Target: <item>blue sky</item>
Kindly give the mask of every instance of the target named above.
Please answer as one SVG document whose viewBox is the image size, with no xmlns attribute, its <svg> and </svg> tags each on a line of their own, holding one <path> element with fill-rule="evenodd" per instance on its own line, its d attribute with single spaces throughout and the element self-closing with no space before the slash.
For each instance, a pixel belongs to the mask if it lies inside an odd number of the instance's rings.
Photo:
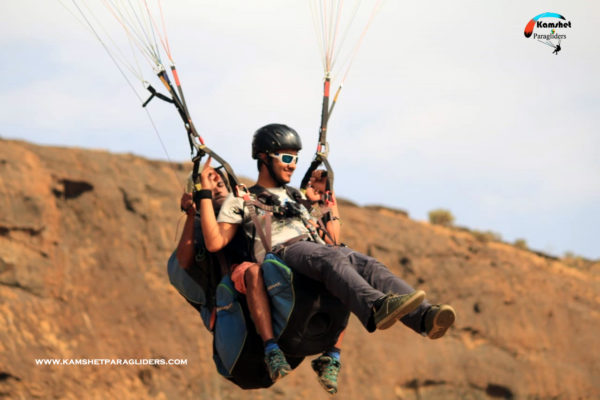
<svg viewBox="0 0 600 400">
<path fill-rule="evenodd" d="M 532 248 L 561 256 L 566 250 L 591 258 L 600 258 L 600 78 L 600 52 L 597 29 L 600 24 L 600 5 L 586 1 L 456 1 L 404 2 L 387 0 L 375 20 L 354 63 L 329 126 L 330 158 L 335 170 L 337 194 L 361 204 L 382 204 L 407 210 L 413 219 L 426 220 L 428 211 L 440 207 L 452 210 L 458 225 L 498 232 L 507 242 L 524 237 Z M 210 146 L 231 162 L 238 174 L 255 177 L 255 164 L 250 158 L 251 135 L 258 127 L 271 122 L 285 122 L 300 132 L 306 148 L 300 160 L 299 171 L 306 169 L 316 145 L 321 103 L 322 68 L 308 4 L 305 0 L 247 2 L 227 0 L 211 1 L 168 1 L 163 3 L 170 42 L 195 124 Z M 167 158 L 138 100 L 97 41 L 56 1 L 4 2 L 0 19 L 3 85 L 0 89 L 0 136 L 45 144 L 100 148 L 158 159 Z M 535 15 L 548 11 L 560 13 L 573 23 L 559 55 L 553 55 L 551 48 L 523 36 L 524 25 Z M 190 157 L 185 133 L 172 106 L 155 101 L 148 106 L 171 160 L 182 161 Z M 156 87 L 160 86 L 150 71 L 143 75 Z"/>
</svg>

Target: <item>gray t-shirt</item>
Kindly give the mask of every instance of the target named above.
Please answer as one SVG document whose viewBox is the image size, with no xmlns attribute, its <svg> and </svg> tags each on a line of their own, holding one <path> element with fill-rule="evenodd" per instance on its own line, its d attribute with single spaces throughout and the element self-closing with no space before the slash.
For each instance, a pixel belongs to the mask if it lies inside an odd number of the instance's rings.
<svg viewBox="0 0 600 400">
<path fill-rule="evenodd" d="M 230 194 L 229 195 L 222 206 L 216 221 L 234 224 L 242 224 L 245 232 L 248 237 L 252 238 L 254 230 L 254 225 L 247 209 L 244 210 L 242 219 L 243 199 Z M 292 238 L 305 234 L 311 234 L 300 219 L 301 218 L 272 218 L 271 241 L 273 246 L 283 243 Z M 285 205 L 286 202 L 294 202 L 288 195 L 284 187 L 267 189 L 269 192 L 279 197 L 281 205 Z M 258 262 L 262 262 L 265 255 L 265 251 L 262 243 L 257 233 L 255 236 L 254 249 L 255 256 Z M 300 209 L 305 220 L 314 220 L 304 206 L 300 204 Z M 264 228 L 264 218 L 265 212 L 258 208 L 256 208 L 258 219 Z M 319 237 L 320 243 L 324 242 Z"/>
</svg>

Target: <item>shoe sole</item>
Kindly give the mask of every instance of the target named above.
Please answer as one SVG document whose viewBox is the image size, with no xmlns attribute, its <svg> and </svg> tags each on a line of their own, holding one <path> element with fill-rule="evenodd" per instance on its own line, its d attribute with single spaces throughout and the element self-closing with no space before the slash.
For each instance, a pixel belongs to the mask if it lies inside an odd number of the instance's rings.
<svg viewBox="0 0 600 400">
<path fill-rule="evenodd" d="M 337 388 L 328 387 L 324 382 L 319 379 L 319 382 L 320 384 L 327 393 L 331 395 L 335 395 L 337 392 Z"/>
<path fill-rule="evenodd" d="M 287 370 L 287 369 L 283 370 L 279 370 L 275 378 L 271 377 L 272 381 L 272 382 L 276 382 L 286 376 L 291 372 L 291 369 Z"/>
<path fill-rule="evenodd" d="M 331 395 L 333 395 L 337 393 L 337 387 L 328 386 L 325 382 L 318 377 L 319 384 L 320 384 L 325 391 Z"/>
<path fill-rule="evenodd" d="M 322 386 L 325 391 L 331 395 L 335 395 L 337 392 L 337 384 L 334 388 L 334 386 L 329 386 L 326 384 L 324 380 L 323 381 L 319 375 L 317 377 L 320 385 Z M 314 371 L 318 374 L 319 374 L 319 370 L 318 366 L 314 363 L 314 359 L 312 363 L 311 361 L 311 366 Z"/>
<path fill-rule="evenodd" d="M 431 339 L 435 340 L 440 338 L 444 336 L 449 327 L 455 322 L 456 314 L 454 310 L 451 306 L 447 305 L 443 305 L 437 313 L 433 320 L 433 325 L 430 331 L 427 336 Z"/>
<path fill-rule="evenodd" d="M 418 290 L 400 307 L 379 322 L 375 327 L 379 330 L 384 330 L 389 328 L 399 319 L 403 317 L 416 309 L 423 301 L 425 297 L 425 292 L 421 290 Z"/>
</svg>

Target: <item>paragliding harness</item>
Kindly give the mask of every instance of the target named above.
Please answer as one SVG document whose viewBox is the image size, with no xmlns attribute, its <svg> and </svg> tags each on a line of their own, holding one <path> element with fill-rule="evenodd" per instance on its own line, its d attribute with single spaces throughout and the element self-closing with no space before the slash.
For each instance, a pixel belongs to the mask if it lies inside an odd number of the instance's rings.
<svg viewBox="0 0 600 400">
<path fill-rule="evenodd" d="M 184 270 L 177 259 L 175 250 L 168 261 L 168 273 L 170 282 L 186 300 L 191 305 L 199 312 L 205 326 L 213 335 L 213 359 L 219 373 L 239 386 L 245 389 L 270 387 L 272 383 L 264 362 L 264 349 L 262 341 L 253 324 L 245 296 L 237 291 L 229 275 L 232 264 L 250 258 L 249 254 L 242 256 L 244 243 L 235 242 L 237 235 L 224 251 L 213 254 L 207 252 L 203 239 L 200 221 L 196 219 L 195 223 L 194 242 L 195 255 L 194 262 L 188 270 Z M 266 258 L 262 266 L 264 279 L 271 305 L 272 322 L 274 333 L 279 336 L 286 326 L 294 305 L 294 298 L 291 272 L 288 267 L 272 256 Z M 303 356 L 289 355 L 288 361 L 294 368 L 303 360 Z M 240 237 L 245 237 L 244 232 L 239 230 Z M 232 257 L 232 253 L 241 253 Z"/>
<path fill-rule="evenodd" d="M 245 296 L 237 291 L 229 275 L 225 275 L 217 287 L 216 296 L 216 319 L 213 343 L 213 359 L 220 374 L 240 387 L 244 389 L 266 388 L 273 384 L 270 378 L 264 359 L 264 345 L 253 323 Z M 275 337 L 280 337 L 287 327 L 296 304 L 293 282 L 293 275 L 290 269 L 276 257 L 269 253 L 261 266 L 272 318 L 272 326 Z M 286 354 L 287 362 L 294 368 L 300 364 L 306 354 Z"/>
<path fill-rule="evenodd" d="M 173 252 L 168 262 L 168 274 L 171 283 L 186 300 L 192 306 L 199 312 L 207 329 L 212 332 L 214 330 L 217 287 L 222 279 L 228 272 L 228 266 L 232 259 L 233 253 L 228 256 L 224 254 L 227 249 L 214 253 L 209 253 L 205 246 L 199 217 L 196 215 L 194 225 L 194 259 L 191 266 L 185 271 L 176 258 L 176 251 Z"/>
<path fill-rule="evenodd" d="M 313 208 L 312 202 L 304 198 L 299 190 L 287 185 L 283 186 L 288 197 L 293 200 L 281 204 L 279 197 L 260 185 L 255 185 L 247 189 L 243 184 L 236 188 L 237 196 L 244 200 L 244 209 L 247 209 L 254 226 L 252 240 L 253 243 L 257 233 L 266 252 L 278 253 L 285 247 L 302 240 L 310 240 L 318 242 L 318 238 L 324 239 L 328 238 L 333 245 L 337 243 L 327 230 L 326 224 L 331 218 L 331 209 L 324 203 L 319 209 Z M 274 247 L 271 244 L 271 226 L 272 218 L 281 219 L 295 218 L 301 221 L 309 233 L 298 236 Z M 316 218 L 318 223 L 316 227 L 304 217 L 301 207 L 305 207 Z M 263 210 L 265 222 L 264 226 L 259 222 L 257 209 Z"/>
<path fill-rule="evenodd" d="M 323 284 L 293 272 L 276 254 L 285 247 L 302 240 L 316 240 L 317 232 L 308 221 L 304 221 L 314 231 L 309 234 L 301 235 L 271 249 L 270 218 L 301 218 L 302 214 L 299 206 L 310 203 L 303 199 L 299 191 L 290 187 L 285 187 L 287 195 L 296 201 L 282 205 L 278 197 L 260 186 L 256 185 L 248 189 L 239 186 L 237 192 L 244 200 L 244 209 L 247 209 L 254 223 L 254 228 L 267 252 L 261 267 L 271 310 L 274 335 L 293 369 L 308 355 L 320 353 L 332 347 L 348 322 L 349 312 L 343 304 L 326 290 Z M 246 389 L 271 386 L 272 381 L 263 375 L 266 371 L 263 356 L 263 345 L 255 330 L 246 326 L 251 322 L 244 297 L 235 290 L 229 277 L 224 277 L 217 290 L 217 328 L 215 332 L 215 361 L 220 373 L 241 387 Z M 265 230 L 258 220 L 256 208 L 264 210 Z M 255 239 L 254 234 L 250 243 Z"/>
<path fill-rule="evenodd" d="M 339 299 L 328 293 L 323 284 L 293 272 L 282 260 L 272 253 L 267 253 L 261 267 L 271 312 L 273 333 L 288 362 L 293 369 L 297 367 L 307 355 L 322 353 L 334 346 L 341 332 L 347 327 L 349 312 Z M 264 345 L 254 326 L 245 296 L 235 290 L 234 284 L 229 276 L 225 276 L 217 286 L 216 297 L 216 318 L 213 343 L 213 359 L 219 373 L 243 389 L 267 388 L 272 385 L 264 360 Z"/>
<path fill-rule="evenodd" d="M 213 334 L 213 359 L 219 373 L 243 389 L 265 388 L 272 385 L 264 360 L 264 345 L 254 326 L 245 296 L 237 291 L 229 275 L 232 263 L 251 259 L 252 240 L 240 229 L 226 249 L 216 254 L 209 254 L 205 247 L 200 224 L 198 219 L 195 225 L 195 264 L 185 272 L 178 263 L 174 252 L 169 261 L 168 271 L 171 282 L 193 307 L 198 310 L 206 326 Z M 335 344 L 339 335 L 347 325 L 349 313 L 342 303 L 326 291 L 322 284 L 294 272 L 278 257 L 270 251 L 265 257 L 261 267 L 271 312 L 273 332 L 286 356 L 288 363 L 294 368 L 300 364 L 305 356 L 325 351 Z M 298 201 L 283 205 L 279 204 L 277 196 L 260 187 L 253 187 L 248 190 L 250 207 L 258 207 L 276 218 L 293 218 L 301 214 L 299 201 L 305 202 L 298 190 L 287 188 L 287 194 Z M 307 234 L 297 240 L 309 239 Z M 236 252 L 235 257 L 231 257 L 231 252 Z"/>
</svg>

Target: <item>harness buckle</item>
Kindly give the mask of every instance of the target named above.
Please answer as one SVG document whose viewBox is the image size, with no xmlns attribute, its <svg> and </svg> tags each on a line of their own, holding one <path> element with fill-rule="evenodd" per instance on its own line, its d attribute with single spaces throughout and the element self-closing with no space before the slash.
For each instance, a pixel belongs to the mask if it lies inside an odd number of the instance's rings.
<svg viewBox="0 0 600 400">
<path fill-rule="evenodd" d="M 329 143 L 327 142 L 323 143 L 319 143 L 317 148 L 316 155 L 322 157 L 327 158 L 329 153 Z"/>
</svg>

